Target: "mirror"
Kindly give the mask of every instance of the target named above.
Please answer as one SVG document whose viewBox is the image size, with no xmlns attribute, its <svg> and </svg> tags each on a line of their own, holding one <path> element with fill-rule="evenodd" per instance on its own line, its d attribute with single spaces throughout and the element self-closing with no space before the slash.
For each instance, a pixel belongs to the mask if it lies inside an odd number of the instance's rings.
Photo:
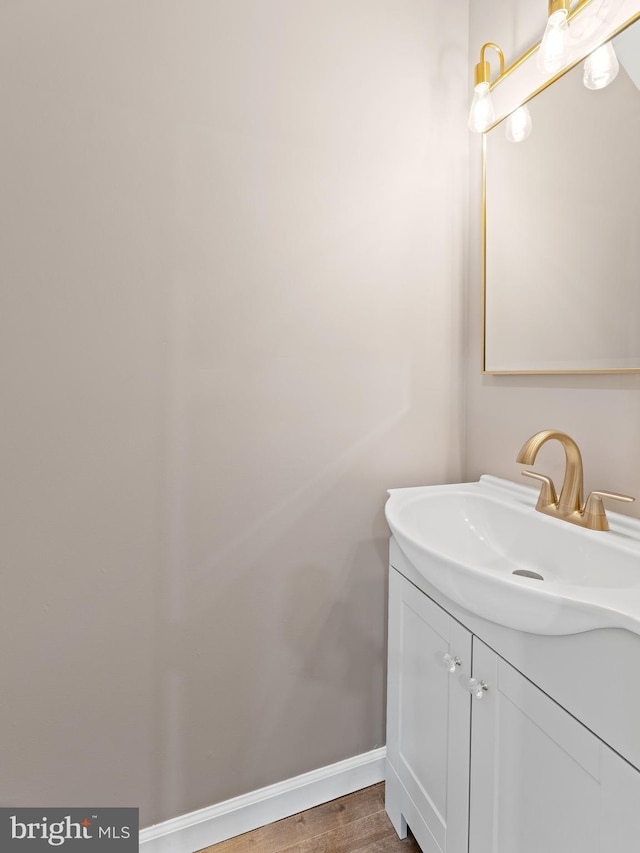
<svg viewBox="0 0 640 853">
<path fill-rule="evenodd" d="M 590 90 L 584 86 L 582 61 L 538 94 L 528 104 L 534 126 L 531 135 L 520 143 L 506 141 L 504 120 L 484 135 L 485 170 L 483 231 L 484 245 L 484 373 L 555 373 L 640 371 L 640 87 L 640 21 L 635 22 L 612 40 L 621 66 L 617 77 L 606 89 Z"/>
</svg>

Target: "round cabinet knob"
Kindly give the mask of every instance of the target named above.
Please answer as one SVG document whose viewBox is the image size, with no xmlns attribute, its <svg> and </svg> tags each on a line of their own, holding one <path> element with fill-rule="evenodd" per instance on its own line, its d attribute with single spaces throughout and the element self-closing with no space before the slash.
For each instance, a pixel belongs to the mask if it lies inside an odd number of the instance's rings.
<svg viewBox="0 0 640 853">
<path fill-rule="evenodd" d="M 474 678 L 470 678 L 468 682 L 468 689 L 474 698 L 481 699 L 483 698 L 485 693 L 488 689 L 488 684 L 483 680 L 478 680 Z"/>
<path fill-rule="evenodd" d="M 449 672 L 451 673 L 455 672 L 457 667 L 461 667 L 462 663 L 461 659 L 457 656 L 453 656 L 447 653 L 445 653 L 442 658 L 442 662 Z"/>
</svg>

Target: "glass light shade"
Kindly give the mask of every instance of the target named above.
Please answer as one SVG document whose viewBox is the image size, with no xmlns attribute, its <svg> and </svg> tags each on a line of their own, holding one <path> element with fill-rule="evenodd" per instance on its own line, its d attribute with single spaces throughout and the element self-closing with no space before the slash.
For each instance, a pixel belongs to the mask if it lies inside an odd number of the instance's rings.
<svg viewBox="0 0 640 853">
<path fill-rule="evenodd" d="M 489 91 L 490 87 L 488 82 L 476 84 L 469 115 L 468 126 L 471 131 L 481 133 L 488 129 L 495 119 L 495 111 Z"/>
<path fill-rule="evenodd" d="M 612 82 L 618 74 L 619 68 L 619 64 L 615 51 L 611 42 L 607 42 L 589 55 L 585 60 L 583 80 L 585 86 L 589 89 L 595 90 L 604 88 Z"/>
<path fill-rule="evenodd" d="M 553 74 L 559 71 L 567 62 L 569 57 L 568 44 L 569 27 L 566 10 L 558 10 L 549 17 L 542 41 L 538 50 L 537 67 L 544 74 Z"/>
<path fill-rule="evenodd" d="M 508 116 L 505 125 L 505 131 L 506 139 L 511 142 L 520 142 L 527 138 L 531 133 L 532 129 L 532 120 L 527 104 L 521 106 Z"/>
</svg>

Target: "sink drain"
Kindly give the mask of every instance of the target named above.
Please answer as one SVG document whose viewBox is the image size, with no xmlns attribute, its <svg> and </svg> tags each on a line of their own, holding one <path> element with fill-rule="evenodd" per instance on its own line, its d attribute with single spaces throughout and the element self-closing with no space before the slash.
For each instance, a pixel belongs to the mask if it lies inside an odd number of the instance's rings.
<svg viewBox="0 0 640 853">
<path fill-rule="evenodd" d="M 544 580 L 543 576 L 536 572 L 528 570 L 520 569 L 521 570 L 516 570 L 511 573 L 514 575 L 540 580 Z"/>
</svg>

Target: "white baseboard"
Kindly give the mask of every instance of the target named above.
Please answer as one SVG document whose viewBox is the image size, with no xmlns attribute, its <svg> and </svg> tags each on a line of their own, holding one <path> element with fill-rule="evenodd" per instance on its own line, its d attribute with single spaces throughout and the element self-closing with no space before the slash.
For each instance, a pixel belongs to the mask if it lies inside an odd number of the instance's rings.
<svg viewBox="0 0 640 853">
<path fill-rule="evenodd" d="M 190 853 L 308 809 L 384 780 L 386 748 L 383 747 L 220 803 L 167 821 L 142 830 L 140 834 L 140 853 Z"/>
</svg>

